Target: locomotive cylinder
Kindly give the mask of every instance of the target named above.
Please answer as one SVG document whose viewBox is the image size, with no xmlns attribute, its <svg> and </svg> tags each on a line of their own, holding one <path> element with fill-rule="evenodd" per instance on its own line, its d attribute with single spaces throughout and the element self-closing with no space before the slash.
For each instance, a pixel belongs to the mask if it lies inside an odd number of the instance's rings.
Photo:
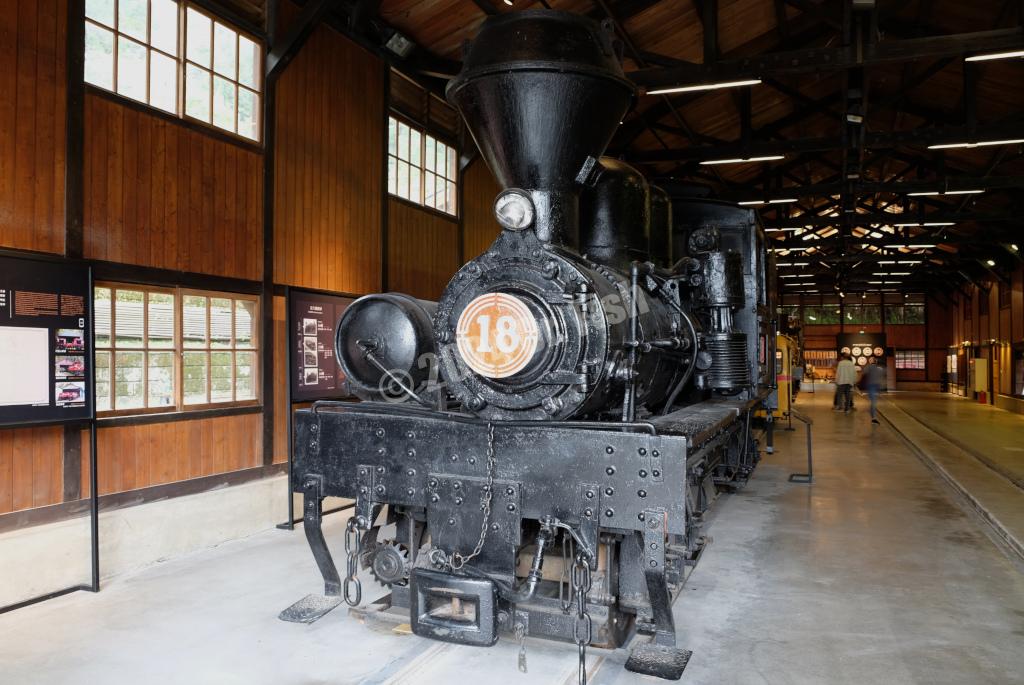
<svg viewBox="0 0 1024 685">
<path fill-rule="evenodd" d="M 650 185 L 650 215 L 649 246 L 650 260 L 660 267 L 667 268 L 673 263 L 671 246 L 672 238 L 672 211 L 671 200 L 667 192 L 659 186 Z"/>
<path fill-rule="evenodd" d="M 581 237 L 580 252 L 593 261 L 626 270 L 633 260 L 644 262 L 649 260 L 650 192 L 647 181 L 639 171 L 624 162 L 602 156 L 596 180 L 583 194 L 581 200 Z"/>
<path fill-rule="evenodd" d="M 432 320 L 437 308 L 436 303 L 417 299 L 401 293 L 368 294 L 347 306 L 338 326 L 335 341 L 335 353 L 351 392 L 362 399 L 400 398 L 410 390 L 415 392 L 428 382 L 436 355 L 432 326 Z"/>
</svg>

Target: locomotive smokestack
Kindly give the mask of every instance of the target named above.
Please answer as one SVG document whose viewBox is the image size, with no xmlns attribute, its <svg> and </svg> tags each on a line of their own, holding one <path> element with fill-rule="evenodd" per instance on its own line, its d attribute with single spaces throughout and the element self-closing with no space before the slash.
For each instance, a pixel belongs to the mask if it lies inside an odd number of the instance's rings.
<svg viewBox="0 0 1024 685">
<path fill-rule="evenodd" d="M 589 157 L 600 157 L 629 106 L 635 88 L 624 76 L 615 49 L 611 30 L 584 17 L 559 11 L 533 10 L 490 16 L 466 53 L 462 72 L 447 85 L 447 100 L 460 111 L 483 157 L 502 187 L 526 190 L 534 205 L 534 229 L 541 240 L 577 248 L 579 232 L 578 198 L 580 189 L 577 179 Z"/>
</svg>

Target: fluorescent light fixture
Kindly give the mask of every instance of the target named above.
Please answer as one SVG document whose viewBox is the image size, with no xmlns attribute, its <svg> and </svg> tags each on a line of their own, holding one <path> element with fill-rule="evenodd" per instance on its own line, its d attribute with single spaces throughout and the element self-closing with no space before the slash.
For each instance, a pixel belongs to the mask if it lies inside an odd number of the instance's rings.
<svg viewBox="0 0 1024 685">
<path fill-rule="evenodd" d="M 986 264 L 990 267 L 994 267 L 996 264 L 995 260 L 989 259 L 986 262 Z"/>
<path fill-rule="evenodd" d="M 900 227 L 928 227 L 951 226 L 955 225 L 955 222 L 924 222 L 922 223 L 899 223 L 893 224 L 893 226 Z"/>
<path fill-rule="evenodd" d="M 675 93 L 705 91 L 737 87 L 757 85 L 761 83 L 761 79 L 750 79 L 746 80 L 732 81 L 671 87 L 647 91 L 647 95 L 654 95 Z"/>
<path fill-rule="evenodd" d="M 890 244 L 885 246 L 886 248 L 895 249 L 903 248 L 910 249 L 925 249 L 934 248 L 937 246 L 934 244 Z"/>
<path fill-rule="evenodd" d="M 733 158 L 713 160 L 705 160 L 700 162 L 700 165 L 716 165 L 753 162 L 773 161 L 785 159 L 785 155 L 767 155 L 765 156 L 760 156 L 744 158 Z M 785 200 L 791 202 L 797 200 Z"/>
<path fill-rule="evenodd" d="M 989 146 L 1023 144 L 1024 139 L 1007 139 L 1005 140 L 998 140 L 971 142 L 964 142 L 928 145 L 928 149 L 942 149 L 965 148 L 971 148 Z"/>
<path fill-rule="evenodd" d="M 779 262 L 776 266 L 785 267 L 800 267 L 807 266 L 810 264 L 807 262 Z"/>
<path fill-rule="evenodd" d="M 1024 57 L 1024 50 L 1015 50 L 1017 51 L 1012 51 L 974 55 L 963 58 L 967 61 L 985 61 L 1011 58 Z"/>
<path fill-rule="evenodd" d="M 957 195 L 978 194 L 986 192 L 982 189 L 972 189 L 968 190 L 958 190 L 936 191 L 917 192 L 907 193 L 908 196 L 927 196 L 950 195 Z"/>
<path fill-rule="evenodd" d="M 791 227 L 789 228 L 771 228 L 765 229 L 765 233 L 770 233 L 793 232 L 798 231 L 803 229 L 795 227 Z"/>
<path fill-rule="evenodd" d="M 878 276 L 890 277 L 897 276 L 906 276 L 911 275 L 911 272 L 874 272 L 873 275 Z"/>
</svg>

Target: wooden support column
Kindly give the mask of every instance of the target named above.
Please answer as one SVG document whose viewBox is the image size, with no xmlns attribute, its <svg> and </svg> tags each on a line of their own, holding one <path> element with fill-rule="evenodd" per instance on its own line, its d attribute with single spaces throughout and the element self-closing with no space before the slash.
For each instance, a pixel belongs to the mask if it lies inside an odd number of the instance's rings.
<svg viewBox="0 0 1024 685">
<path fill-rule="evenodd" d="M 279 71 L 272 75 L 268 55 L 262 113 L 264 153 L 263 186 L 263 265 L 261 296 L 261 399 L 263 407 L 262 463 L 266 466 L 273 464 L 274 454 L 275 400 L 275 385 L 274 368 L 275 342 L 273 312 L 274 287 L 274 186 L 276 82 Z M 273 46 L 277 31 L 278 0 L 268 0 L 266 9 L 267 15 L 267 41 L 269 46 Z"/>
</svg>

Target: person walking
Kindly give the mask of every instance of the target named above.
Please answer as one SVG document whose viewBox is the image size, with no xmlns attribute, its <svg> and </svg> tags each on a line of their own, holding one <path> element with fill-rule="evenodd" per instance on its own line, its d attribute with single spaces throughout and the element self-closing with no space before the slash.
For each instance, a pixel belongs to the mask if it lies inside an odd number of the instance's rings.
<svg viewBox="0 0 1024 685">
<path fill-rule="evenodd" d="M 835 378 L 838 394 L 838 406 L 844 413 L 848 413 L 852 407 L 852 389 L 857 380 L 857 369 L 849 353 L 844 353 L 836 368 L 836 374 Z"/>
<path fill-rule="evenodd" d="M 879 424 L 877 417 L 877 402 L 885 376 L 884 370 L 877 363 L 873 357 L 864 371 L 864 387 L 870 401 L 870 410 L 871 422 L 874 424 Z"/>
</svg>

